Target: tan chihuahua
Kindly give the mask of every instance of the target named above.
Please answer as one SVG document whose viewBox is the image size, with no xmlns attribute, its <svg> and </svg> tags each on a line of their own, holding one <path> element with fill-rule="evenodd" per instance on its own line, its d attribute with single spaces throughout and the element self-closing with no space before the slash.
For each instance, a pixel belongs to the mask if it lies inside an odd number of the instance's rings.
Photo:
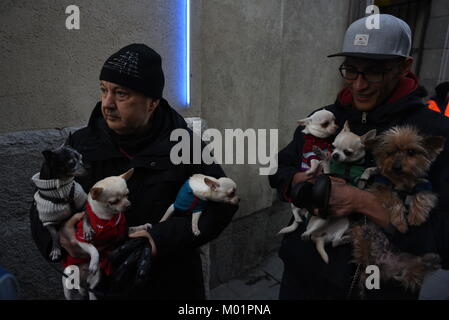
<svg viewBox="0 0 449 320">
<path fill-rule="evenodd" d="M 125 173 L 119 176 L 114 176 L 108 177 L 96 183 L 91 189 L 87 197 L 86 210 L 86 214 L 94 231 L 93 237 L 89 240 L 85 239 L 83 231 L 83 219 L 76 225 L 76 237 L 77 243 L 82 250 L 89 254 L 90 259 L 78 258 L 67 256 L 64 260 L 64 267 L 72 265 L 77 265 L 80 269 L 80 281 L 82 285 L 87 285 L 90 290 L 94 289 L 98 284 L 101 278 L 101 270 L 106 275 L 112 274 L 112 267 L 107 257 L 107 253 L 114 249 L 125 238 L 127 229 L 125 216 L 123 212 L 127 210 L 131 204 L 128 198 L 129 191 L 127 187 L 126 181 L 132 176 L 134 169 L 130 169 Z M 72 300 L 71 291 L 65 285 L 65 277 L 63 277 L 64 296 L 68 300 Z M 133 232 L 141 230 L 145 230 L 152 225 L 146 224 L 141 226 L 130 228 L 129 232 Z M 95 294 L 89 290 L 89 300 L 96 300 Z M 79 291 L 82 296 L 86 296 L 86 290 L 80 287 Z M 71 274 L 65 271 L 67 275 Z"/>
</svg>

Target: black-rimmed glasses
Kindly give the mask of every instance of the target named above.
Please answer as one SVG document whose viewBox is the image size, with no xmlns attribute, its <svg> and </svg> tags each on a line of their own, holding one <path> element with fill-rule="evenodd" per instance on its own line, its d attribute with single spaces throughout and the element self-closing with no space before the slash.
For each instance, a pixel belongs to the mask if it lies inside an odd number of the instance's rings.
<svg viewBox="0 0 449 320">
<path fill-rule="evenodd" d="M 342 64 L 339 69 L 341 75 L 344 79 L 353 81 L 357 79 L 359 75 L 362 75 L 363 79 L 371 83 L 378 83 L 383 82 L 385 75 L 396 67 L 393 67 L 388 69 L 380 70 L 370 70 L 370 69 L 362 71 L 357 70 L 355 67 L 349 66 Z"/>
</svg>

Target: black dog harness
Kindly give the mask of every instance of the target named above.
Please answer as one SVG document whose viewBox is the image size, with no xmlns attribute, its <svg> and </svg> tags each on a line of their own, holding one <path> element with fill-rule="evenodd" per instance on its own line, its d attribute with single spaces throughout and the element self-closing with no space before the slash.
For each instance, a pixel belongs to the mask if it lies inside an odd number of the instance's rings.
<svg viewBox="0 0 449 320">
<path fill-rule="evenodd" d="M 57 188 L 42 189 L 42 188 L 38 189 L 39 196 L 43 199 L 51 202 L 55 204 L 62 204 L 69 203 L 72 212 L 74 212 L 77 210 L 74 199 L 75 186 L 75 182 L 73 182 L 69 193 L 68 197 L 62 198 L 55 198 L 49 197 L 45 195 L 41 192 L 39 191 L 48 191 L 57 190 Z"/>
</svg>

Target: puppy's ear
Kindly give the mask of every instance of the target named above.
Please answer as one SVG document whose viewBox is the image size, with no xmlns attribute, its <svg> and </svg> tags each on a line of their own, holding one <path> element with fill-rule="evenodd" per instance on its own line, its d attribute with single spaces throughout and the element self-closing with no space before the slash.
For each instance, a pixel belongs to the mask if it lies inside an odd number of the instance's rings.
<svg viewBox="0 0 449 320">
<path fill-rule="evenodd" d="M 429 136 L 424 138 L 424 146 L 429 154 L 431 158 L 436 158 L 441 152 L 443 150 L 446 139 L 444 137 L 440 136 Z"/>
<path fill-rule="evenodd" d="M 363 143 L 366 149 L 373 150 L 375 150 L 378 146 L 380 142 L 379 138 L 378 137 L 375 137 L 371 138 L 367 138 Z M 369 133 L 368 131 L 367 135 Z"/>
<path fill-rule="evenodd" d="M 311 123 L 311 119 L 309 116 L 308 118 L 300 119 L 302 120 L 297 120 L 297 123 L 302 126 L 306 126 Z"/>
<path fill-rule="evenodd" d="M 46 161 L 51 162 L 53 158 L 54 155 L 53 151 L 49 150 L 46 150 L 42 151 L 42 154 L 46 160 Z"/>
<path fill-rule="evenodd" d="M 376 137 L 376 133 L 377 133 L 376 129 L 374 129 L 367 132 L 367 133 L 360 137 L 362 144 L 364 144 L 365 146 L 365 142 L 369 140 L 374 139 Z"/>
<path fill-rule="evenodd" d="M 132 168 L 130 169 L 126 172 L 124 174 L 120 175 L 120 177 L 127 181 L 132 175 L 134 171 L 134 169 Z"/>
<path fill-rule="evenodd" d="M 344 124 L 344 126 L 342 130 L 342 131 L 346 132 L 350 132 L 351 131 L 349 125 L 348 120 L 346 120 Z"/>
<path fill-rule="evenodd" d="M 90 190 L 90 193 L 93 200 L 98 200 L 100 196 L 103 191 L 103 188 L 97 187 L 95 187 Z"/>
<path fill-rule="evenodd" d="M 205 184 L 208 186 L 214 191 L 221 186 L 220 185 L 219 183 L 212 180 L 206 177 L 204 179 Z"/>
</svg>

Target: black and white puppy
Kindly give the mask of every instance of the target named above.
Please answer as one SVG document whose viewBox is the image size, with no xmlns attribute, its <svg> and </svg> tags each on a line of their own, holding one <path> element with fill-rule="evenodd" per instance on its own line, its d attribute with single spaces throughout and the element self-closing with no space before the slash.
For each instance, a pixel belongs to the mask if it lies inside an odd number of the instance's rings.
<svg viewBox="0 0 449 320">
<path fill-rule="evenodd" d="M 55 261 L 61 257 L 61 250 L 59 241 L 59 237 L 56 226 L 68 218 L 77 211 L 82 211 L 87 198 L 87 196 L 83 189 L 74 179 L 74 177 L 86 174 L 86 168 L 82 161 L 82 157 L 77 151 L 65 144 L 55 150 L 43 150 L 44 161 L 40 172 L 32 176 L 31 180 L 38 189 L 34 196 L 34 198 L 39 217 L 43 224 L 49 231 L 52 238 L 52 249 L 50 255 L 50 260 Z M 84 229 L 85 233 L 89 238 L 92 234 L 92 230 L 89 223 L 87 222 Z"/>
</svg>

